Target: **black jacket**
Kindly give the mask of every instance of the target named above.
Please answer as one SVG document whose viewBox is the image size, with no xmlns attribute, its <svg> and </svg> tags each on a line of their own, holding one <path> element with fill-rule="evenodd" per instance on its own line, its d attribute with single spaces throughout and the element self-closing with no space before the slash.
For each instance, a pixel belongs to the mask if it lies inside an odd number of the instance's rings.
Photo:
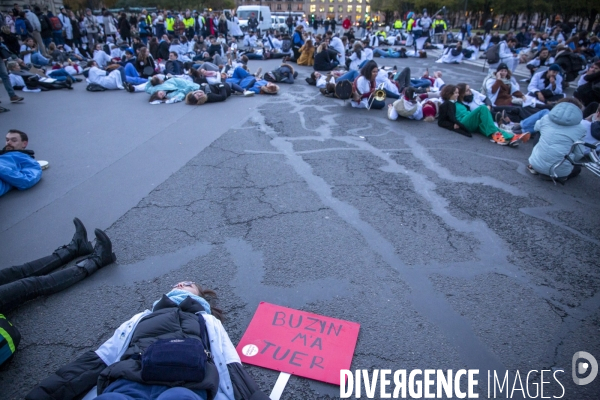
<svg viewBox="0 0 600 400">
<path fill-rule="evenodd" d="M 332 63 L 333 60 L 337 60 L 336 56 L 331 54 L 330 50 L 324 50 L 319 53 L 315 53 L 314 65 L 313 67 L 315 71 L 330 71 L 336 67 Z"/>
<path fill-rule="evenodd" d="M 165 74 L 180 75 L 181 75 L 185 72 L 183 72 L 184 67 L 182 62 L 178 60 L 170 60 L 166 62 L 165 67 Z"/>
<path fill-rule="evenodd" d="M 438 122 L 438 126 L 461 134 L 465 136 L 472 137 L 471 133 L 467 130 L 465 126 L 459 122 L 456 118 L 456 106 L 454 102 L 446 101 L 440 105 L 439 110 Z M 455 130 L 454 126 L 455 124 L 459 126 L 459 128 Z"/>
<path fill-rule="evenodd" d="M 80 398 L 97 384 L 98 393 L 102 393 L 111 382 L 121 378 L 143 383 L 185 387 L 195 390 L 207 390 L 208 399 L 212 399 L 218 390 L 219 378 L 215 365 L 208 364 L 205 380 L 199 383 L 187 382 L 144 382 L 141 378 L 141 363 L 136 357 L 158 339 L 171 338 L 198 337 L 201 331 L 196 312 L 204 310 L 201 305 L 189 297 L 178 306 L 165 295 L 156 305 L 153 312 L 141 319 L 134 331 L 128 347 L 121 359 L 108 367 L 94 351 L 88 351 L 75 361 L 61 368 L 53 375 L 45 379 L 26 396 L 26 400 L 67 400 Z M 261 392 L 256 384 L 239 363 L 232 363 L 226 365 L 232 382 L 235 400 L 268 400 L 268 396 Z"/>
<path fill-rule="evenodd" d="M 158 50 L 158 58 L 163 60 L 167 60 L 169 57 L 169 53 L 170 43 L 166 42 L 167 41 L 163 41 L 159 43 Z"/>
</svg>

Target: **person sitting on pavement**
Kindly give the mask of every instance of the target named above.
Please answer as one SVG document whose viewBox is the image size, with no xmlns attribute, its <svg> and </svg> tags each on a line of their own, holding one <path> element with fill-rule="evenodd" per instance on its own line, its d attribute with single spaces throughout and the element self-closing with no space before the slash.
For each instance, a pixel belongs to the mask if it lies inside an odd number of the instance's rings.
<svg viewBox="0 0 600 400">
<path fill-rule="evenodd" d="M 526 64 L 526 68 L 530 70 L 532 78 L 535 73 L 544 71 L 548 69 L 554 62 L 554 57 L 551 56 L 547 48 L 543 47 L 539 52 L 537 56 Z"/>
<path fill-rule="evenodd" d="M 330 71 L 336 68 L 339 64 L 337 57 L 337 52 L 329 49 L 328 43 L 325 41 L 320 44 L 314 57 L 314 63 L 313 67 L 315 71 Z"/>
<path fill-rule="evenodd" d="M 155 62 L 149 51 L 147 47 L 144 46 L 139 49 L 134 65 L 140 77 L 144 78 L 148 78 L 154 76 L 156 72 Z"/>
<path fill-rule="evenodd" d="M 314 66 L 314 56 L 315 48 L 313 44 L 313 39 L 307 39 L 304 45 L 299 50 L 301 54 L 297 61 L 297 65 L 310 66 Z"/>
<path fill-rule="evenodd" d="M 513 51 L 517 44 L 517 40 L 515 38 L 511 38 L 507 40 L 503 40 L 499 42 L 499 55 L 500 61 L 490 66 L 491 69 L 496 68 L 498 64 L 502 63 L 506 64 L 511 72 L 514 72 L 519 63 L 519 59 L 517 53 Z"/>
<path fill-rule="evenodd" d="M 28 135 L 20 130 L 10 129 L 7 134 L 5 147 L 0 152 L 0 197 L 15 188 L 19 190 L 25 190 L 31 188 L 39 182 L 42 176 L 42 170 L 40 165 L 34 158 L 34 152 L 26 148 L 28 144 Z"/>
<path fill-rule="evenodd" d="M 591 103 L 596 102 L 600 102 L 600 61 L 596 61 L 595 63 L 591 64 L 586 73 L 581 76 L 578 83 L 579 85 L 574 94 L 574 97 L 581 101 L 585 107 Z"/>
<path fill-rule="evenodd" d="M 485 89 L 484 94 L 488 97 L 495 112 L 505 112 L 513 122 L 518 122 L 528 117 L 539 110 L 532 107 L 524 107 L 522 106 L 526 99 L 525 95 L 520 90 L 520 86 L 509 70 L 506 64 L 501 63 L 493 76 L 488 76 L 484 83 Z"/>
<path fill-rule="evenodd" d="M 110 56 L 103 50 L 103 45 L 100 43 L 98 43 L 94 52 L 93 60 L 94 60 L 99 68 L 106 68 L 106 66 L 112 62 L 112 60 Z"/>
<path fill-rule="evenodd" d="M 377 62 L 370 60 L 361 68 L 359 77 L 354 81 L 351 105 L 356 108 L 383 109 L 385 106 L 385 101 L 381 101 L 374 98 L 372 95 L 377 88 L 376 80 L 379 70 Z"/>
<path fill-rule="evenodd" d="M 540 132 L 540 139 L 533 149 L 529 161 L 528 170 L 535 175 L 539 174 L 547 176 L 554 176 L 561 183 L 578 175 L 581 171 L 581 167 L 575 166 L 568 162 L 563 163 L 553 171 L 553 166 L 561 162 L 571 149 L 574 142 L 584 140 L 586 133 L 586 129 L 581 123 L 583 117 L 581 104 L 577 99 L 571 98 L 560 99 L 552 110 L 535 124 L 535 131 Z M 570 157 L 575 161 L 584 156 L 583 149 L 576 147 Z"/>
<path fill-rule="evenodd" d="M 177 75 L 182 75 L 184 72 L 184 67 L 182 62 L 178 60 L 178 54 L 174 52 L 170 52 L 169 55 L 169 60 L 166 62 L 165 67 L 164 73 L 166 74 Z"/>
<path fill-rule="evenodd" d="M 452 131 L 468 137 L 472 137 L 472 135 L 467 128 L 457 118 L 456 105 L 459 94 L 459 89 L 454 85 L 448 84 L 443 87 L 440 94 L 443 101 L 439 108 L 438 126 Z"/>
<path fill-rule="evenodd" d="M 563 90 L 562 83 L 563 79 L 560 73 L 560 67 L 556 64 L 552 64 L 547 71 L 542 71 L 535 74 L 533 76 L 527 90 L 529 95 L 535 97 L 539 101 L 545 104 L 552 104 L 565 97 Z"/>
<path fill-rule="evenodd" d="M 5 339 L 6 346 L 0 344 L 0 365 L 9 362 L 15 355 L 21 336 L 16 327 L 9 323 L 3 314 L 12 311 L 24 303 L 41 296 L 47 296 L 62 291 L 94 273 L 99 269 L 116 261 L 111 242 L 107 235 L 99 229 L 95 229 L 96 243 L 94 247 L 88 240 L 85 225 L 77 217 L 73 220 L 76 230 L 70 243 L 62 246 L 57 249 L 50 255 L 21 265 L 0 269 L 0 327 L 11 336 L 12 344 L 10 351 L 6 351 L 9 347 Z M 78 257 L 85 257 L 75 265 L 56 271 L 60 268 Z"/>
<path fill-rule="evenodd" d="M 81 398 L 96 385 L 97 400 L 124 399 L 144 399 L 177 400 L 236 399 L 269 400 L 268 396 L 261 392 L 255 382 L 245 370 L 235 348 L 221 322 L 224 313 L 215 305 L 216 295 L 214 291 L 204 289 L 192 281 L 183 281 L 175 284 L 147 310 L 136 314 L 117 329 L 114 334 L 95 351 L 88 351 L 72 362 L 62 367 L 54 374 L 45 379 L 25 396 L 26 400 L 49 398 L 67 398 L 60 394 L 69 393 L 69 399 Z M 176 365 L 168 365 L 167 359 L 153 358 L 154 363 L 147 363 L 145 356 L 140 357 L 140 353 L 150 353 L 159 354 L 165 351 L 165 345 L 169 346 L 169 360 L 177 361 Z M 214 362 L 206 362 L 203 368 L 197 365 L 192 358 L 197 356 L 193 353 L 209 351 Z M 185 373 L 190 379 L 181 379 Z"/>
<path fill-rule="evenodd" d="M 34 38 L 28 37 L 21 46 L 20 51 L 19 57 L 27 64 L 42 66 L 48 65 L 51 61 L 51 59 L 44 57 L 40 52 Z"/>
<path fill-rule="evenodd" d="M 465 84 L 458 84 L 450 99 L 455 101 L 456 107 L 456 120 L 471 133 L 478 132 L 489 138 L 493 142 L 500 145 L 515 147 L 522 142 L 526 142 L 530 137 L 530 133 L 525 133 L 516 135 L 511 133 L 496 126 L 489 108 L 483 104 L 472 111 L 464 104 L 464 97 L 469 89 L 469 85 Z"/>
</svg>

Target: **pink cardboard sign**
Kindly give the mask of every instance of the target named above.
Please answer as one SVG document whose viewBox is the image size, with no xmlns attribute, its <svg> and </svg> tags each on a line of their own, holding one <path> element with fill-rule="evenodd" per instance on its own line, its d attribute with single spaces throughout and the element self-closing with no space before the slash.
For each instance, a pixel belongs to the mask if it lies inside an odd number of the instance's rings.
<svg viewBox="0 0 600 400">
<path fill-rule="evenodd" d="M 337 385 L 340 385 L 340 369 L 350 369 L 352 359 L 358 336 L 360 325 L 355 323 L 261 302 L 250 324 L 237 347 L 242 362 Z"/>
</svg>

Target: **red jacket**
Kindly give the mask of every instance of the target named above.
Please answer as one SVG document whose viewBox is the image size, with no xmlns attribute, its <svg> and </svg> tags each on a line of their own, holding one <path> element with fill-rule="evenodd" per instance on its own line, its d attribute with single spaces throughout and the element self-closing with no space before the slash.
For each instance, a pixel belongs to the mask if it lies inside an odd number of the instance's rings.
<svg viewBox="0 0 600 400">
<path fill-rule="evenodd" d="M 349 29 L 351 25 L 351 21 L 347 18 L 343 21 L 342 25 L 343 29 L 347 30 L 348 29 Z"/>
</svg>

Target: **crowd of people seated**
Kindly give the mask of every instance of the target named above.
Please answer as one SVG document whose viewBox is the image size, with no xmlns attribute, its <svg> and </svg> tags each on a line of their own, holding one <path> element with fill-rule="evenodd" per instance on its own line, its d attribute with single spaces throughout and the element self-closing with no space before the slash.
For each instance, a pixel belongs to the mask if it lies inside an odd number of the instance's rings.
<svg viewBox="0 0 600 400">
<path fill-rule="evenodd" d="M 317 87 L 323 95 L 348 100 L 352 107 L 377 110 L 386 108 L 386 103 L 376 92 L 396 101 L 387 105 L 387 116 L 393 120 L 409 119 L 431 121 L 437 119 L 440 126 L 467 136 L 479 132 L 497 144 L 515 147 L 533 137 L 538 141 L 537 120 L 551 115 L 550 111 L 565 99 L 565 83 L 573 80 L 573 68 L 579 85 L 574 96 L 584 118 L 595 118 L 599 100 L 600 62 L 595 59 L 597 37 L 587 38 L 586 34 L 567 35 L 558 27 L 550 34 L 531 34 L 524 28 L 516 35 L 510 32 L 502 37 L 491 31 L 485 37 L 464 35 L 465 45 L 461 41 L 444 51 L 440 60 L 454 62 L 477 55 L 480 50 L 495 48 L 497 55 L 479 91 L 462 82 L 445 84 L 441 70 L 412 76 L 410 68 L 389 68 L 379 65 L 373 58 L 400 58 L 408 56 L 406 48 L 386 47 L 392 44 L 405 45 L 407 40 L 429 39 L 442 26 L 437 15 L 429 25 L 427 15 L 412 15 L 407 37 L 396 32 L 397 20 L 392 31 L 371 26 L 363 30 L 363 37 L 356 37 L 353 26 L 345 26 L 341 32 L 327 31 L 318 35 L 300 20 L 287 32 L 249 30 L 241 36 L 216 31 L 205 37 L 192 30 L 179 33 L 171 30 L 153 29 L 146 34 L 123 38 L 120 33 L 97 35 L 93 49 L 74 43 L 48 43 L 46 56 L 41 53 L 33 37 L 25 37 L 16 55 L 3 41 L 1 48 L 8 67 L 8 79 L 4 81 L 11 98 L 15 89 L 33 91 L 68 88 L 85 77 L 90 91 L 123 90 L 133 93 L 146 93 L 151 104 L 183 102 L 191 106 L 226 101 L 231 95 L 278 94 L 280 84 L 294 84 L 298 74 L 293 65 L 312 66 L 315 71 L 306 80 Z M 280 66 L 263 74 L 261 67 L 253 74 L 248 67 L 249 60 L 282 59 Z M 514 76 L 516 65 L 525 62 L 531 75 L 527 87 L 523 88 Z M 592 126 L 591 122 L 586 129 L 588 139 L 593 141 Z M 571 70 L 565 67 L 561 60 L 571 61 Z M 581 60 L 581 66 L 574 65 L 573 60 Z"/>
</svg>

